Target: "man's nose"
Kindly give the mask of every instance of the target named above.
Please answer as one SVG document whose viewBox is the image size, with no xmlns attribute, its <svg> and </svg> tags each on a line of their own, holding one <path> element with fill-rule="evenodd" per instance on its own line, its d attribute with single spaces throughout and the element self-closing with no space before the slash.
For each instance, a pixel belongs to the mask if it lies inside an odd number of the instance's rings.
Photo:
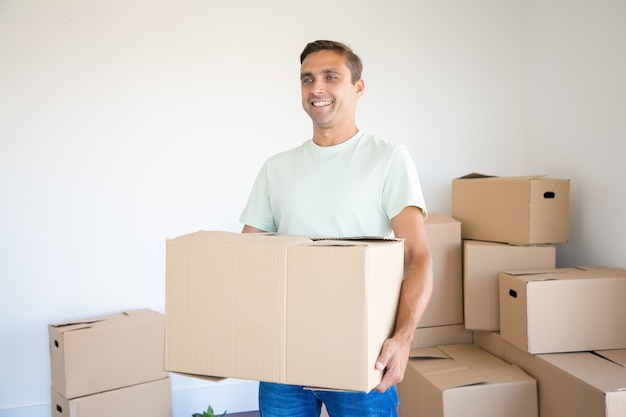
<svg viewBox="0 0 626 417">
<path fill-rule="evenodd" d="M 312 89 L 313 93 L 318 94 L 325 92 L 325 84 L 323 80 L 317 79 L 316 79 L 313 84 Z"/>
</svg>

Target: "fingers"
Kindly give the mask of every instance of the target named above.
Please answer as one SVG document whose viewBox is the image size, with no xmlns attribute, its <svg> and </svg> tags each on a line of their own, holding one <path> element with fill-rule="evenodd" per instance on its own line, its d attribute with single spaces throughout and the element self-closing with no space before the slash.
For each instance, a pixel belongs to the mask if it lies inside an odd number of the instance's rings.
<svg viewBox="0 0 626 417">
<path fill-rule="evenodd" d="M 404 352 L 397 343 L 393 343 L 393 339 L 389 339 L 383 344 L 383 348 L 375 365 L 375 368 L 384 372 L 382 380 L 374 389 L 379 392 L 384 392 L 392 386 L 402 381 L 408 358 L 408 352 Z"/>
</svg>

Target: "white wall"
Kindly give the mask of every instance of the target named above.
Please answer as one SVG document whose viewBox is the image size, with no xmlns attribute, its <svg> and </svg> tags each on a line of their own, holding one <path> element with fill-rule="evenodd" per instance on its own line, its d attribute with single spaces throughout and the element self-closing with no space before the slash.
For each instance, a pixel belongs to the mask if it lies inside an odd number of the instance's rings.
<svg viewBox="0 0 626 417">
<path fill-rule="evenodd" d="M 619 1 L 518 0 L 342 2 L 323 0 L 317 2 L 243 1 L 3 0 L 0 4 L 0 373 L 0 416 L 48 416 L 50 381 L 46 324 L 134 308 L 164 309 L 164 239 L 200 229 L 239 230 L 238 217 L 256 173 L 266 156 L 298 144 L 310 136 L 310 122 L 299 106 L 298 56 L 306 42 L 323 37 L 350 43 L 365 61 L 366 92 L 358 112 L 359 127 L 408 146 L 417 164 L 430 210 L 450 212 L 450 180 L 471 171 L 508 175 L 543 173 L 572 179 L 572 241 L 558 248 L 560 265 L 601 263 L 625 267 L 618 239 L 624 235 L 626 200 L 618 179 L 624 178 L 623 158 L 626 129 L 624 122 L 624 5 Z M 224 387 L 178 377 L 174 382 L 175 416 L 187 416 L 209 403 L 234 413 L 255 408 L 254 383 L 231 381 Z"/>
<path fill-rule="evenodd" d="M 571 179 L 570 219 L 570 242 L 558 246 L 557 259 L 562 266 L 597 264 L 626 268 L 626 252 L 624 242 L 626 234 L 626 186 L 624 182 L 626 176 L 626 63 L 626 2 L 619 0 L 604 0 L 593 2 L 582 0 L 527 1 L 528 19 L 525 64 L 525 170 L 534 173 L 546 173 Z"/>
</svg>

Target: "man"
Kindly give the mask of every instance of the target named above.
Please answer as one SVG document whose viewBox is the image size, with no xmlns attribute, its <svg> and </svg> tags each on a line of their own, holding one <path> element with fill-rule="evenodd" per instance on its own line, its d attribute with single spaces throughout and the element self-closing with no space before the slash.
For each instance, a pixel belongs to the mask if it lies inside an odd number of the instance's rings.
<svg viewBox="0 0 626 417">
<path fill-rule="evenodd" d="M 314 41 L 306 46 L 300 57 L 302 106 L 313 122 L 313 137 L 298 147 L 271 157 L 267 160 L 258 176 L 240 220 L 244 225 L 243 232 L 277 232 L 282 234 L 320 236 L 337 236 L 392 235 L 405 240 L 405 272 L 394 333 L 383 345 L 375 367 L 385 373 L 380 383 L 371 393 L 352 393 L 305 390 L 301 387 L 261 382 L 259 389 L 259 407 L 263 417 L 318 417 L 322 401 L 331 417 L 396 416 L 398 401 L 395 384 L 402 380 L 407 363 L 414 330 L 425 309 L 432 290 L 431 260 L 424 229 L 425 206 L 415 166 L 405 147 L 394 145 L 359 131 L 355 122 L 356 105 L 364 90 L 361 59 L 345 44 L 332 41 Z M 315 308 L 314 299 L 310 308 Z"/>
</svg>

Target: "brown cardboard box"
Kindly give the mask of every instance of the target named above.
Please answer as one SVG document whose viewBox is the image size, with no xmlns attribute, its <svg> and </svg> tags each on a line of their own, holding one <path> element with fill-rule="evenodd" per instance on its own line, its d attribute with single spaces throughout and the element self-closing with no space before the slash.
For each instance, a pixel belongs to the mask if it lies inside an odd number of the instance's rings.
<svg viewBox="0 0 626 417">
<path fill-rule="evenodd" d="M 67 399 L 52 388 L 51 395 L 51 417 L 136 417 L 140 416 L 159 417 L 172 417 L 172 397 L 170 377 L 158 380 L 72 399 Z"/>
<path fill-rule="evenodd" d="M 464 320 L 466 329 L 499 331 L 500 325 L 499 298 L 499 273 L 506 270 L 523 269 L 556 268 L 556 251 L 554 245 L 514 245 L 483 241 L 465 240 L 464 245 L 463 279 L 464 283 Z"/>
<path fill-rule="evenodd" d="M 417 327 L 428 327 L 459 324 L 463 324 L 462 252 L 461 229 L 460 222 L 442 213 L 430 213 L 425 222 L 425 228 L 433 263 L 434 283 L 433 292 L 429 303 Z"/>
<path fill-rule="evenodd" d="M 569 204 L 569 180 L 548 178 L 539 176 L 517 177 L 489 177 L 477 174 L 472 174 L 452 181 L 452 216 L 462 222 L 462 238 L 468 239 L 520 244 L 541 244 L 566 242 L 568 238 Z"/>
<path fill-rule="evenodd" d="M 404 379 L 398 386 L 400 401 L 399 413 L 402 417 L 537 417 L 538 413 L 536 381 L 517 367 L 503 361 L 474 345 L 468 344 L 441 346 L 437 348 L 414 350 L 406 370 Z"/>
<path fill-rule="evenodd" d="M 178 373 L 219 377 L 231 377 L 345 390 L 368 391 L 379 384 L 382 374 L 373 368 L 383 342 L 393 331 L 398 300 L 403 277 L 403 240 L 315 240 L 303 237 L 219 232 L 197 232 L 167 241 L 166 338 L 166 370 Z"/>
<path fill-rule="evenodd" d="M 500 273 L 500 299 L 501 337 L 521 349 L 531 353 L 566 352 L 626 348 L 626 277 L 626 270 L 597 267 L 580 267 L 578 268 L 560 268 L 549 270 L 520 271 L 504 272 Z"/>
<path fill-rule="evenodd" d="M 52 388 L 66 398 L 70 399 L 167 377 L 167 373 L 163 370 L 165 316 L 157 312 L 145 309 L 128 311 L 122 313 L 48 325 L 51 362 L 51 372 Z"/>
<path fill-rule="evenodd" d="M 594 416 L 611 417 L 626 417 L 626 370 L 624 363 L 616 363 L 601 356 L 601 352 L 579 352 L 531 355 L 516 348 L 509 347 L 507 351 L 507 359 L 517 364 L 538 380 L 540 413 L 541 417 L 590 417 Z"/>
<path fill-rule="evenodd" d="M 604 351 L 540 354 L 534 355 L 521 350 L 500 338 L 497 333 L 484 332 L 475 340 L 484 348 L 496 348 L 499 352 L 503 352 L 506 361 L 518 366 L 537 380 L 538 390 L 539 413 L 541 417 L 626 417 L 626 349 Z"/>
</svg>

